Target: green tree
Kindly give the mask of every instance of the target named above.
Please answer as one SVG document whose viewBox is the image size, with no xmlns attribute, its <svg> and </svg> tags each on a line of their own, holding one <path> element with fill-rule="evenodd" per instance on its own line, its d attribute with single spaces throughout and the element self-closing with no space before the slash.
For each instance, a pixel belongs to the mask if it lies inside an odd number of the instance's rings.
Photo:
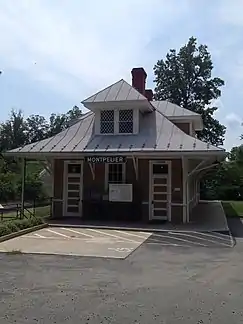
<svg viewBox="0 0 243 324">
<path fill-rule="evenodd" d="M 7 121 L 0 124 L 0 152 L 13 149 L 31 143 L 42 140 L 48 137 L 55 135 L 69 126 L 73 122 L 82 116 L 82 111 L 76 106 L 75 106 L 65 114 L 52 114 L 48 123 L 44 117 L 39 115 L 32 115 L 25 119 L 21 110 L 18 111 L 12 110 L 9 118 Z M 22 187 L 21 168 L 19 161 L 11 158 L 4 158 L 0 157 L 0 202 L 9 200 L 20 199 Z M 27 164 L 26 172 L 25 195 L 26 199 L 30 200 L 37 199 L 42 199 L 44 195 L 42 180 L 40 174 L 43 169 L 43 165 L 37 162 L 35 163 Z"/>
<path fill-rule="evenodd" d="M 27 125 L 22 112 L 21 110 L 17 111 L 13 110 L 11 110 L 10 116 L 8 120 L 7 121 L 0 124 L 0 152 L 16 148 L 24 145 L 28 143 L 28 130 Z"/>
<path fill-rule="evenodd" d="M 28 117 L 26 121 L 28 132 L 28 141 L 29 143 L 33 143 L 41 140 L 46 138 L 49 131 L 49 127 L 48 123 L 44 117 L 39 115 L 32 115 Z"/>
<path fill-rule="evenodd" d="M 71 123 L 79 118 L 83 115 L 82 111 L 79 107 L 75 105 L 73 108 L 66 113 L 66 120 L 67 126 Z"/>
<path fill-rule="evenodd" d="M 228 155 L 228 158 L 223 162 L 219 168 L 208 173 L 204 180 L 202 184 L 201 190 L 202 198 L 207 199 L 233 200 L 243 200 L 243 145 L 242 145 L 238 147 L 233 147 Z"/>
<path fill-rule="evenodd" d="M 70 124 L 82 116 L 82 112 L 80 108 L 76 106 L 75 106 L 65 114 L 51 114 L 50 118 L 49 127 L 49 136 L 52 136 L 57 134 L 65 129 L 70 126 Z"/>
<path fill-rule="evenodd" d="M 11 172 L 3 173 L 2 173 L 0 169 L 0 202 L 5 202 L 11 200 L 15 200 L 17 193 L 16 178 L 15 174 Z"/>
<path fill-rule="evenodd" d="M 201 45 L 197 46 L 197 38 L 191 37 L 186 45 L 180 48 L 178 54 L 175 49 L 171 49 L 164 59 L 159 60 L 154 67 L 155 79 L 156 86 L 154 98 L 157 100 L 167 100 L 194 112 L 201 114 L 204 122 L 204 130 L 198 133 L 198 138 L 207 141 L 214 145 L 223 145 L 226 128 L 222 125 L 214 117 L 217 107 L 213 107 L 214 100 L 220 97 L 221 93 L 220 87 L 224 85 L 224 81 L 217 77 L 212 78 L 213 63 L 210 54 L 206 45 Z"/>
</svg>

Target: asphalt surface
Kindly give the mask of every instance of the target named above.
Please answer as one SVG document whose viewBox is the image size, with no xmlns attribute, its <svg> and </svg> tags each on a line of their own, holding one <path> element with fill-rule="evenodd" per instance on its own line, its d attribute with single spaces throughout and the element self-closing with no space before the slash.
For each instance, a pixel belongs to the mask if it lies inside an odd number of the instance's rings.
<svg viewBox="0 0 243 324">
<path fill-rule="evenodd" d="M 0 243 L 0 252 L 9 252 L 18 250 L 24 253 L 54 254 L 65 255 L 86 256 L 110 258 L 117 258 L 124 259 L 146 240 L 152 233 L 144 233 L 128 231 L 105 230 L 95 229 L 69 228 L 49 227 L 24 235 L 20 236 L 4 242 Z"/>
<path fill-rule="evenodd" d="M 198 324 L 203 323 L 243 323 L 243 241 L 241 237 L 234 248 L 192 246 L 188 248 L 144 243 L 125 259 L 110 259 L 52 255 L 10 254 L 0 253 L 1 268 L 0 277 L 1 288 L 0 323 L 90 323 L 94 324 L 107 323 L 167 323 L 171 324 L 178 323 Z"/>
<path fill-rule="evenodd" d="M 141 244 L 154 245 L 159 245 L 160 248 L 165 247 L 181 247 L 185 248 L 198 247 L 210 247 L 232 248 L 235 242 L 229 234 L 211 233 L 203 233 L 194 231 L 186 232 L 167 231 L 159 232 L 132 231 L 124 230 L 84 228 L 56 227 L 49 227 L 5 241 L 0 244 L 0 252 L 20 251 L 24 253 L 54 254 L 63 255 L 85 256 L 111 258 L 118 258 L 123 259 L 127 257 L 138 248 Z"/>
</svg>

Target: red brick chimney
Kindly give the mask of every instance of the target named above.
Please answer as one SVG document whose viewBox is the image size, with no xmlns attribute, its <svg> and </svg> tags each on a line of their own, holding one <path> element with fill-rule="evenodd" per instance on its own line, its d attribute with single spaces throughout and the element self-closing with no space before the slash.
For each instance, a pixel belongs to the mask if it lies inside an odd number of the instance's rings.
<svg viewBox="0 0 243 324">
<path fill-rule="evenodd" d="M 145 92 L 145 97 L 150 101 L 154 100 L 153 99 L 153 93 L 152 89 L 146 89 Z"/>
<path fill-rule="evenodd" d="M 136 89 L 143 95 L 145 95 L 145 89 L 146 79 L 147 75 L 145 71 L 142 67 L 138 67 L 140 68 L 133 68 L 131 72 L 132 74 L 132 86 Z"/>
</svg>

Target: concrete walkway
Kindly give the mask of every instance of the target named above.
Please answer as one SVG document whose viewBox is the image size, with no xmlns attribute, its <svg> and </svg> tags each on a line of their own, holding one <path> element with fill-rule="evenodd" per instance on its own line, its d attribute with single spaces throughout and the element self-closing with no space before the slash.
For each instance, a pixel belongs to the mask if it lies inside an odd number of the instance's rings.
<svg viewBox="0 0 243 324">
<path fill-rule="evenodd" d="M 179 231 L 186 231 L 209 232 L 228 232 L 229 230 L 226 217 L 222 206 L 220 201 L 201 201 L 195 208 L 191 216 L 190 223 L 186 224 L 177 224 L 177 225 L 166 222 L 167 223 L 149 223 L 135 222 L 137 223 L 129 222 L 116 222 L 97 220 L 83 220 L 79 218 L 74 218 L 66 217 L 62 219 L 52 220 L 49 221 L 49 225 L 53 226 L 62 227 L 72 227 L 93 228 L 124 229 L 128 230 L 151 231 L 166 231 L 170 230 Z"/>
<path fill-rule="evenodd" d="M 190 224 L 186 225 L 189 227 L 198 228 L 198 230 L 203 231 L 216 231 L 220 232 L 229 231 L 229 229 L 226 216 L 224 212 L 224 210 L 220 201 L 200 201 L 199 203 L 194 209 L 191 216 L 190 220 Z"/>
</svg>

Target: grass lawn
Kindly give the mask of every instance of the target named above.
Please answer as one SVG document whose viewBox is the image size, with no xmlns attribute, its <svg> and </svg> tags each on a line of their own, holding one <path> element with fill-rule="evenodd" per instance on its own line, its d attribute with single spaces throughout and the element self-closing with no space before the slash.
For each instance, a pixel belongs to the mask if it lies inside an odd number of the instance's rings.
<svg viewBox="0 0 243 324">
<path fill-rule="evenodd" d="M 224 209 L 225 213 L 227 217 L 243 217 L 243 201 L 222 201 L 222 205 Z"/>
<path fill-rule="evenodd" d="M 35 212 L 35 216 L 42 217 L 46 217 L 50 216 L 50 206 L 43 206 L 39 207 L 36 207 Z M 5 220 L 16 219 L 17 215 L 17 211 L 13 211 L 13 212 L 3 214 L 3 220 Z M 34 212 L 33 208 L 26 208 L 25 212 L 25 216 L 27 217 L 32 216 Z"/>
</svg>

